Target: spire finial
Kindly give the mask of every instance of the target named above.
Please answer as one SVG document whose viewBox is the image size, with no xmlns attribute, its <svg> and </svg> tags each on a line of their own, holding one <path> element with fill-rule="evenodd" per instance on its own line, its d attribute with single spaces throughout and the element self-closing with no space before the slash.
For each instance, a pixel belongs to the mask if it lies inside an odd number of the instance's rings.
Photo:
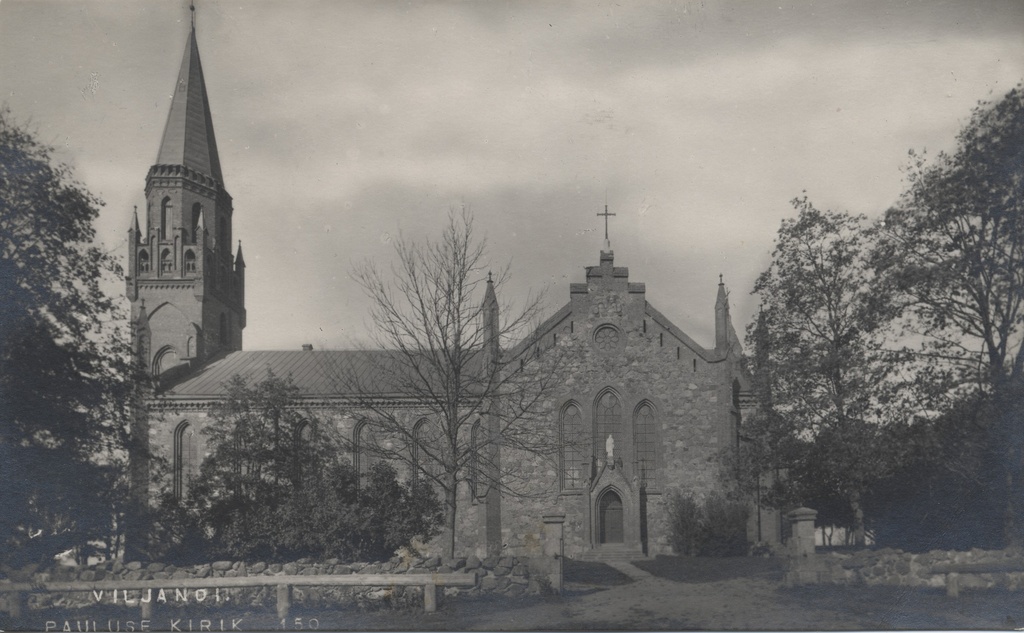
<svg viewBox="0 0 1024 633">
<path fill-rule="evenodd" d="M 608 218 L 617 214 L 613 213 L 609 213 L 607 202 L 605 205 L 604 213 L 595 214 L 599 217 L 604 217 L 605 225 L 605 247 L 610 249 L 610 244 L 608 232 Z"/>
<path fill-rule="evenodd" d="M 720 273 L 719 278 L 719 285 L 724 285 L 723 275 L 724 274 Z"/>
<path fill-rule="evenodd" d="M 491 271 L 488 271 L 488 276 L 487 281 L 489 284 L 492 283 L 492 275 Z"/>
<path fill-rule="evenodd" d="M 191 23 L 192 30 L 195 31 L 196 19 L 196 14 L 195 9 L 194 0 L 190 0 Z"/>
</svg>

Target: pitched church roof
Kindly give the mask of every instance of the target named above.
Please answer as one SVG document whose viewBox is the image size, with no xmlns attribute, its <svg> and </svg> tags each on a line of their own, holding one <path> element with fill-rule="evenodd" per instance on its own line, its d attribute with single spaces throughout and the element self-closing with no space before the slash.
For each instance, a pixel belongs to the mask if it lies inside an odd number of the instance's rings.
<svg viewBox="0 0 1024 633">
<path fill-rule="evenodd" d="M 420 385 L 423 375 L 433 374 L 434 366 L 426 360 L 415 372 L 412 368 L 412 360 L 401 351 L 381 350 L 317 350 L 306 349 L 279 351 L 239 351 L 231 352 L 202 366 L 165 388 L 161 394 L 161 398 L 206 399 L 223 398 L 228 383 L 236 374 L 249 384 L 255 384 L 266 378 L 269 369 L 277 376 L 290 378 L 302 397 L 318 398 L 356 396 L 386 396 L 399 398 L 410 395 L 411 385 Z M 467 369 L 471 375 L 478 370 L 480 361 L 479 355 L 474 355 L 467 364 Z"/>
<path fill-rule="evenodd" d="M 182 165 L 214 178 L 223 186 L 223 179 L 208 100 L 194 28 L 189 34 L 156 164 L 165 165 Z"/>
<path fill-rule="evenodd" d="M 241 376 L 247 383 L 253 384 L 266 378 L 269 369 L 278 377 L 290 377 L 302 396 L 314 397 L 339 395 L 347 391 L 345 385 L 354 381 L 360 384 L 372 384 L 379 393 L 394 393 L 395 387 L 381 369 L 395 364 L 387 359 L 391 352 L 371 350 L 345 350 L 337 351 L 290 350 L 286 351 L 235 351 L 204 365 L 181 381 L 164 390 L 164 396 L 199 397 L 222 397 L 226 392 L 226 384 L 236 375 Z"/>
</svg>

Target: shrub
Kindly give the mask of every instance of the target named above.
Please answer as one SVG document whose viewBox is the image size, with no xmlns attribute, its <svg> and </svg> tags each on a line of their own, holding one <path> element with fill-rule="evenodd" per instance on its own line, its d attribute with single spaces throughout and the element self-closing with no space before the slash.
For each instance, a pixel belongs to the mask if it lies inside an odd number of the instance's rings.
<svg viewBox="0 0 1024 633">
<path fill-rule="evenodd" d="M 669 538 L 670 544 L 676 553 L 688 556 L 697 556 L 697 544 L 700 539 L 701 525 L 701 509 L 692 496 L 674 492 L 670 497 L 668 502 L 669 528 Z"/>
<path fill-rule="evenodd" d="M 689 556 L 710 556 L 717 557 L 746 555 L 748 547 L 746 531 L 749 510 L 744 503 L 731 500 L 717 493 L 710 494 L 701 505 L 691 495 L 676 492 L 671 495 L 668 502 L 669 528 L 669 542 L 678 554 Z"/>
</svg>

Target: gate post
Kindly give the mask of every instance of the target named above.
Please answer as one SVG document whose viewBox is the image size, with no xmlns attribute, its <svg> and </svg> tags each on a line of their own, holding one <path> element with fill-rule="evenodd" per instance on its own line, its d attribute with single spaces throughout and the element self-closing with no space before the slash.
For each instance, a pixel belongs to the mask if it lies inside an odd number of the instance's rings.
<svg viewBox="0 0 1024 633">
<path fill-rule="evenodd" d="M 279 619 L 283 620 L 287 618 L 290 610 L 291 596 L 291 586 L 286 584 L 277 585 L 276 595 L 277 599 L 277 614 Z"/>
<path fill-rule="evenodd" d="M 786 515 L 792 525 L 791 547 L 794 555 L 799 556 L 809 556 L 815 554 L 815 541 L 814 522 L 818 512 L 804 506 L 791 511 Z"/>
<path fill-rule="evenodd" d="M 561 594 L 563 587 L 564 532 L 564 526 L 565 516 L 564 512 L 553 512 L 542 516 L 545 526 L 544 557 L 549 566 L 548 578 L 553 591 L 557 594 Z"/>
</svg>

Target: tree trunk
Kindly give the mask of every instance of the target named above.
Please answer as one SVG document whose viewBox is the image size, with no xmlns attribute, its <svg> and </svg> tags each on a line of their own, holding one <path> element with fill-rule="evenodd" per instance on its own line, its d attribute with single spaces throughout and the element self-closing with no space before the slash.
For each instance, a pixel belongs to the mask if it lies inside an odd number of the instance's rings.
<svg viewBox="0 0 1024 633">
<path fill-rule="evenodd" d="M 850 506 L 854 516 L 853 538 L 855 546 L 864 547 L 866 543 L 864 521 L 863 509 L 860 502 L 860 493 L 856 492 L 851 495 L 850 502 Z"/>
<path fill-rule="evenodd" d="M 457 485 L 454 484 L 445 491 L 445 498 L 447 537 L 445 545 L 445 555 L 449 558 L 455 558 L 455 552 L 456 529 L 457 511 Z"/>
</svg>

